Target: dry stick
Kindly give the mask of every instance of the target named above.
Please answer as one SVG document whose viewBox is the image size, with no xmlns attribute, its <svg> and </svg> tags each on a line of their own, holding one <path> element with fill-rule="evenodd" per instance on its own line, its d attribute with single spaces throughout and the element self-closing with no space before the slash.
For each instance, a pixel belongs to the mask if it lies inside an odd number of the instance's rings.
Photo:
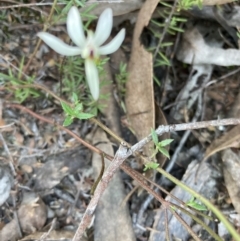
<svg viewBox="0 0 240 241">
<path fill-rule="evenodd" d="M 19 218 L 17 210 L 16 199 L 16 194 L 15 192 L 13 196 L 12 194 L 12 199 L 14 210 L 14 218 L 16 221 L 17 226 L 16 228 L 20 238 L 24 237 L 23 236 L 22 231 L 20 224 Z"/>
<path fill-rule="evenodd" d="M 165 222 L 166 237 L 166 240 L 169 241 L 170 241 L 169 230 L 168 222 L 169 224 L 168 217 L 167 208 L 164 208 Z"/>
<path fill-rule="evenodd" d="M 7 154 L 9 158 L 9 159 L 8 163 L 14 176 L 16 176 L 16 174 L 14 166 L 14 162 L 12 156 L 6 143 L 1 132 L 0 133 L 0 141 L 1 141 L 5 151 Z M 1 99 L 0 100 L 0 120 L 2 120 L 2 119 L 3 103 Z"/>
<path fill-rule="evenodd" d="M 27 4 L 19 4 L 7 6 L 0 7 L 0 9 L 19 8 L 22 7 L 42 6 L 46 6 L 53 5 L 53 3 L 29 3 Z M 117 0 L 107 1 L 102 0 L 100 1 L 101 3 L 105 2 L 106 3 L 123 3 L 124 1 L 125 0 L 121 0 L 115 1 Z M 18 1 L 3 0 L 1 1 L 15 3 Z M 67 3 L 58 3 L 55 5 L 67 5 Z M 93 3 L 98 3 L 100 2 L 99 1 L 95 0 L 97 1 L 91 1 L 91 5 Z"/>
<path fill-rule="evenodd" d="M 5 9 L 25 7 L 32 7 L 30 8 L 36 11 L 40 12 L 40 13 L 48 16 L 48 14 L 44 12 L 40 9 L 41 8 L 34 7 L 38 5 L 34 4 L 17 4 L 19 2 L 10 0 L 6 1 L 8 0 L 6 0 L 2 0 L 2 1 L 11 3 L 15 3 L 16 5 L 4 6 L 0 7 L 0 10 Z M 52 3 L 51 4 L 52 6 Z"/>
<path fill-rule="evenodd" d="M 112 161 L 106 171 L 102 177 L 102 179 L 99 183 L 94 193 L 94 195 L 89 204 L 86 210 L 79 226 L 74 236 L 72 241 L 80 241 L 83 236 L 86 229 L 89 225 L 91 221 L 100 198 L 107 187 L 109 182 L 122 163 L 124 162 L 129 155 L 129 152 L 127 147 L 125 143 L 123 143 L 125 142 L 121 143 L 119 148 L 115 155 L 114 159 Z"/>
<path fill-rule="evenodd" d="M 199 241 L 203 241 L 192 231 L 191 227 L 189 230 L 189 225 L 187 224 L 185 220 L 183 220 L 179 214 L 170 208 L 171 209 L 169 209 L 179 222 L 187 229 L 194 239 L 194 240 Z"/>
<path fill-rule="evenodd" d="M 12 156 L 6 143 L 3 137 L 1 131 L 0 133 L 0 141 L 2 142 L 4 149 L 7 154 L 9 158 L 9 163 L 8 161 L 9 167 L 10 167 L 12 172 L 14 176 L 16 176 L 16 172 L 14 166 L 14 162 Z"/>
<path fill-rule="evenodd" d="M 41 236 L 39 241 L 45 241 L 46 239 L 50 234 L 55 227 L 56 225 L 56 219 L 55 217 L 52 221 L 51 225 L 49 230 Z"/>
<path fill-rule="evenodd" d="M 6 6 L 1 6 L 0 9 L 9 9 L 16 8 L 27 7 L 31 8 L 29 7 L 42 6 L 49 6 L 54 4 L 52 3 L 32 3 L 24 4 L 20 3 L 22 4 L 18 4 Z M 10 3 L 17 3 L 17 1 L 7 0 L 2 0 L 2 1 Z M 66 3 L 58 3 L 55 5 L 66 5 Z"/>
</svg>

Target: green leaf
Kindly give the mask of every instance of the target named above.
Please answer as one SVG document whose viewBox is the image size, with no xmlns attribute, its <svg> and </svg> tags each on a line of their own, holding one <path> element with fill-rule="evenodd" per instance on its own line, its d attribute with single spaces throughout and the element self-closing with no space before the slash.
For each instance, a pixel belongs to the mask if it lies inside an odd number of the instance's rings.
<svg viewBox="0 0 240 241">
<path fill-rule="evenodd" d="M 174 142 L 174 139 L 166 139 L 158 143 L 162 146 L 160 147 L 163 147 L 169 145 L 173 140 Z"/>
<path fill-rule="evenodd" d="M 164 148 L 160 146 L 158 146 L 158 148 L 159 152 L 160 152 L 165 156 L 170 159 L 169 153 L 168 153 L 167 149 Z"/>
<path fill-rule="evenodd" d="M 78 103 L 75 107 L 74 109 L 75 113 L 77 110 L 77 112 L 81 112 L 83 108 L 83 104 L 82 103 Z"/>
<path fill-rule="evenodd" d="M 206 211 L 208 210 L 205 205 L 199 203 L 194 200 L 196 198 L 192 197 L 187 203 L 186 201 L 186 205 L 195 209 L 199 211 Z"/>
<path fill-rule="evenodd" d="M 61 102 L 62 107 L 65 113 L 72 116 L 73 114 L 74 116 L 74 111 L 71 106 L 70 106 L 64 102 Z"/>
<path fill-rule="evenodd" d="M 151 129 L 151 134 L 154 144 L 157 145 L 158 143 L 158 136 L 155 130 L 153 129 Z"/>
<path fill-rule="evenodd" d="M 81 119 L 89 119 L 93 117 L 94 115 L 89 113 L 85 113 L 81 112 L 83 113 L 78 113 L 76 116 L 76 118 Z"/>
<path fill-rule="evenodd" d="M 69 126 L 71 123 L 72 125 L 73 119 L 71 116 L 67 116 L 65 120 L 64 121 L 63 126 Z"/>
<path fill-rule="evenodd" d="M 159 166 L 159 164 L 154 162 L 147 162 L 149 163 L 145 164 L 145 167 L 143 171 L 147 171 L 149 169 L 157 169 Z"/>
<path fill-rule="evenodd" d="M 76 93 L 73 93 L 72 96 L 73 102 L 76 104 L 78 101 L 78 97 Z"/>
</svg>

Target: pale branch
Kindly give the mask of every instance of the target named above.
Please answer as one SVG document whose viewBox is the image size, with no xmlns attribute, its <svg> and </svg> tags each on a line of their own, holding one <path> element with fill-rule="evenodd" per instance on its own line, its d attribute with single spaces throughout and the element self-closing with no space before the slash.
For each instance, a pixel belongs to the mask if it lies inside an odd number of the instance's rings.
<svg viewBox="0 0 240 241">
<path fill-rule="evenodd" d="M 128 149 L 125 143 L 121 143 L 120 147 L 119 148 L 114 157 L 114 158 L 105 172 L 94 193 L 94 195 L 91 200 L 86 210 L 79 226 L 76 232 L 72 241 L 81 241 L 82 238 L 86 229 L 89 225 L 90 224 L 95 211 L 100 198 L 107 187 L 109 182 L 112 178 L 115 173 L 121 165 L 126 159 L 129 155 L 128 153 Z"/>
</svg>

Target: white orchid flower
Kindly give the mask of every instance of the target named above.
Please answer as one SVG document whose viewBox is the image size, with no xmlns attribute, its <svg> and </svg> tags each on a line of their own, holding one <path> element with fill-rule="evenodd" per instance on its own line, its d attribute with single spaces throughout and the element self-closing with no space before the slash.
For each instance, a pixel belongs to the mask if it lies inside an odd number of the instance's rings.
<svg viewBox="0 0 240 241">
<path fill-rule="evenodd" d="M 88 84 L 92 95 L 95 101 L 99 98 L 99 80 L 98 71 L 95 63 L 99 59 L 100 55 L 105 55 L 110 54 L 114 52 L 119 48 L 123 41 L 125 36 L 125 29 L 122 29 L 107 45 L 101 46 L 109 37 L 112 29 L 113 20 L 112 15 L 112 10 L 109 8 L 105 9 L 100 16 L 97 25 L 95 33 L 90 30 L 87 31 L 87 37 L 85 37 L 84 32 L 82 21 L 77 7 L 72 6 L 70 10 L 67 17 L 67 31 L 71 39 L 76 46 L 70 46 L 66 44 L 61 40 L 53 35 L 45 32 L 41 32 L 37 34 L 45 43 L 58 53 L 62 55 L 68 56 L 72 56 L 81 55 L 85 60 L 85 71 Z"/>
</svg>

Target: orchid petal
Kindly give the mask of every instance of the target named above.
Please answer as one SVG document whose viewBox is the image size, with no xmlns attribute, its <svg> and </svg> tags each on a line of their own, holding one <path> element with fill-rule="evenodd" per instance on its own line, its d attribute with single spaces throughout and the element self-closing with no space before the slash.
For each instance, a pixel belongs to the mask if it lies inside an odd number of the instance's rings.
<svg viewBox="0 0 240 241">
<path fill-rule="evenodd" d="M 109 43 L 101 47 L 99 47 L 99 51 L 97 52 L 101 55 L 104 55 L 113 53 L 114 52 L 119 48 L 123 41 L 125 37 L 125 29 L 122 29 Z"/>
<path fill-rule="evenodd" d="M 112 13 L 112 9 L 108 8 L 104 10 L 100 16 L 98 21 L 94 37 L 94 41 L 96 44 L 96 45 L 100 46 L 107 40 L 110 35 L 112 28 L 113 22 Z"/>
<path fill-rule="evenodd" d="M 78 10 L 77 7 L 73 6 L 70 10 L 67 17 L 67 30 L 68 34 L 74 43 L 81 48 L 83 47 L 86 40 L 84 33 L 84 30 L 81 18 Z"/>
<path fill-rule="evenodd" d="M 61 40 L 53 35 L 50 34 L 45 32 L 41 32 L 37 34 L 38 37 L 42 39 L 45 43 L 55 51 L 60 54 L 62 55 L 69 56 L 73 56 L 81 54 L 82 51 L 81 50 L 79 47 L 76 47 L 70 46 L 66 44 Z"/>
<path fill-rule="evenodd" d="M 95 61 L 89 60 L 91 59 L 86 59 L 85 62 L 85 69 L 87 80 L 90 90 L 90 91 L 92 95 L 94 100 L 98 100 L 99 96 L 99 80 L 98 71 L 96 66 L 94 62 Z"/>
</svg>

